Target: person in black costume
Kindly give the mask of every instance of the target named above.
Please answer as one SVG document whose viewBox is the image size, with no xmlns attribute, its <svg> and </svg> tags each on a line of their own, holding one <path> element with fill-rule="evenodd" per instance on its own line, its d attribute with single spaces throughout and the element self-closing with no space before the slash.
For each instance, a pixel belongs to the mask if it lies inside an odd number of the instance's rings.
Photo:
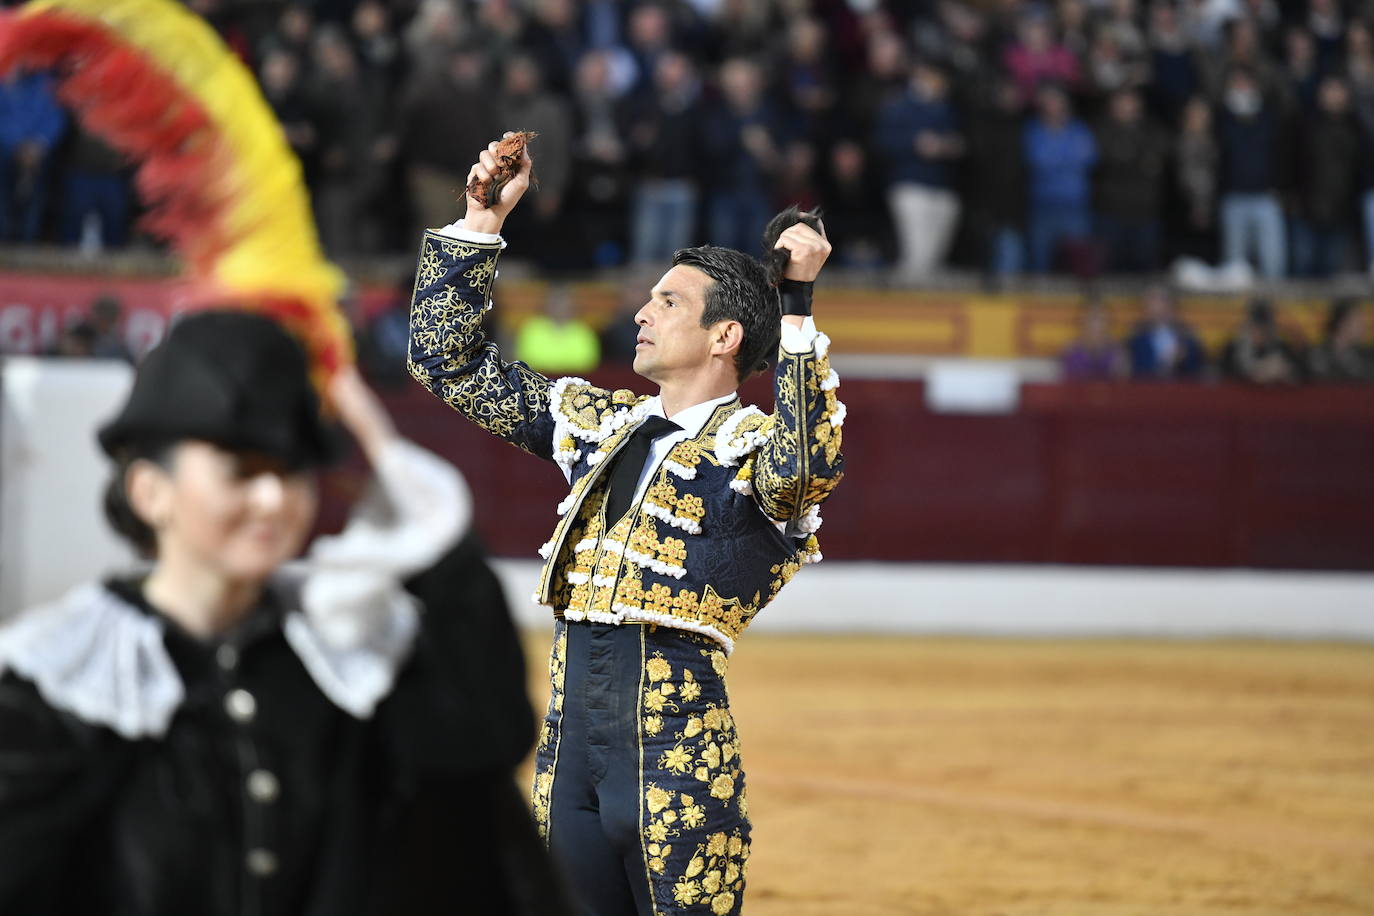
<svg viewBox="0 0 1374 916">
<path fill-rule="evenodd" d="M 99 438 L 117 465 L 105 507 L 113 525 L 153 558 L 151 570 L 85 585 L 0 627 L 0 911 L 9 916 L 87 914 L 126 916 L 334 916 L 447 913 L 562 914 L 561 894 L 511 776 L 534 739 L 519 646 L 498 584 L 469 528 L 471 502 L 461 476 L 445 462 L 402 439 L 355 372 L 344 369 L 331 384 L 329 398 L 371 462 L 377 478 L 341 534 L 317 539 L 301 562 L 288 563 L 306 540 L 316 508 L 314 470 L 337 457 L 340 441 L 322 421 L 300 346 L 270 319 L 241 312 L 205 312 L 183 319 L 140 367 L 128 402 Z"/>
</svg>

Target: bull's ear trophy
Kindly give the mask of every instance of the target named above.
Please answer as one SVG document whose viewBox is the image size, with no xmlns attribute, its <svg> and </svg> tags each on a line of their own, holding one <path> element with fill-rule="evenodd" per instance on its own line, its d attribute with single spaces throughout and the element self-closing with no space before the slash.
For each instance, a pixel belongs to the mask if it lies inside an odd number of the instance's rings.
<svg viewBox="0 0 1374 916">
<path fill-rule="evenodd" d="M 308 351 L 317 385 L 355 358 L 351 330 L 337 303 L 344 284 L 342 274 L 322 256 L 300 164 L 251 73 L 208 24 L 174 0 L 36 0 L 0 14 L 0 75 L 18 69 L 53 73 L 60 99 L 87 130 L 136 164 L 136 187 L 146 209 L 142 230 L 168 242 L 182 263 L 178 284 L 186 289 L 189 305 L 237 306 L 270 313 L 297 335 Z"/>
</svg>

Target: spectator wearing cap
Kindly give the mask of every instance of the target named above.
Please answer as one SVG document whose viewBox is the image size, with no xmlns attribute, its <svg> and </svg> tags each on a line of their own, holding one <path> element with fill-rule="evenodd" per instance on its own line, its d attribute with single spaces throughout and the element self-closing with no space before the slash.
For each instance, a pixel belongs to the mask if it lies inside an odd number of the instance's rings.
<svg viewBox="0 0 1374 916">
<path fill-rule="evenodd" d="M 1066 92 L 1058 86 L 1046 85 L 1038 92 L 1039 116 L 1026 125 L 1023 140 L 1023 150 L 1028 172 L 1030 270 L 1039 273 L 1048 272 L 1053 266 L 1057 247 L 1064 243 L 1086 239 L 1091 231 L 1091 171 L 1098 158 L 1097 146 L 1091 131 L 1073 115 Z"/>
<path fill-rule="evenodd" d="M 1281 160 L 1283 148 L 1282 126 L 1279 114 L 1263 95 L 1253 74 L 1245 68 L 1235 68 L 1230 72 L 1217 122 L 1221 187 L 1221 236 L 1223 260 L 1229 264 L 1244 262 L 1252 251 L 1257 252 L 1260 270 L 1266 278 L 1275 279 L 1284 276 L 1286 261 L 1286 234 L 1279 194 L 1284 170 Z"/>
<path fill-rule="evenodd" d="M 955 187 L 955 162 L 965 154 L 965 144 L 957 111 L 949 95 L 948 79 L 942 68 L 927 59 L 920 59 L 913 68 L 906 93 L 889 101 L 880 112 L 873 141 L 886 169 L 888 201 L 898 241 L 899 255 L 897 277 L 907 283 L 925 278 L 943 262 L 957 227 L 961 206 Z"/>
</svg>

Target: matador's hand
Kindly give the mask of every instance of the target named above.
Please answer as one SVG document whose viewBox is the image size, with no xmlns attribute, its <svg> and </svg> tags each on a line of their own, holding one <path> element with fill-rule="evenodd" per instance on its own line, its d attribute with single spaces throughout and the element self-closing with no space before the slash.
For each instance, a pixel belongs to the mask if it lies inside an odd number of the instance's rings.
<svg viewBox="0 0 1374 916">
<path fill-rule="evenodd" d="M 774 247 L 789 250 L 789 260 L 783 275 L 784 279 L 806 282 L 814 281 L 833 248 L 824 234 L 823 222 L 819 232 L 800 222 L 783 231 Z"/>
<path fill-rule="evenodd" d="M 499 185 L 499 201 L 488 206 L 471 193 L 466 194 L 467 210 L 463 224 L 467 229 L 478 232 L 499 233 L 505 219 L 529 187 L 532 168 L 532 161 L 526 149 L 521 152 L 519 170 Z M 468 178 L 470 188 L 474 179 L 483 182 L 499 181 L 501 168 L 497 153 L 499 141 L 493 141 L 479 156 L 478 160 L 469 171 Z M 511 132 L 506 132 L 505 137 L 512 136 Z"/>
</svg>

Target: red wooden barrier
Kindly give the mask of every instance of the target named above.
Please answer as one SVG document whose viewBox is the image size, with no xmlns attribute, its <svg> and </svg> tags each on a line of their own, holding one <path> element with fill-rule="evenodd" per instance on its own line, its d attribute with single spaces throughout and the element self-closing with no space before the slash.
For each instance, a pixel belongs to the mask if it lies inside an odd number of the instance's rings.
<svg viewBox="0 0 1374 916">
<path fill-rule="evenodd" d="M 1006 416 L 941 416 L 926 409 L 921 382 L 845 380 L 847 477 L 825 509 L 822 546 L 828 558 L 903 561 L 967 561 L 1374 570 L 1374 389 L 1313 387 L 1273 392 L 1229 385 L 1031 385 L 1024 388 L 1020 411 Z M 414 384 L 384 394 L 403 431 L 461 466 L 476 494 L 478 523 L 494 553 L 531 558 L 552 529 L 565 485 L 557 467 L 519 452 L 471 425 Z M 602 384 L 647 390 L 645 382 L 626 372 L 605 372 L 594 377 Z M 769 387 L 757 379 L 746 388 L 746 399 L 768 406 Z"/>
</svg>

